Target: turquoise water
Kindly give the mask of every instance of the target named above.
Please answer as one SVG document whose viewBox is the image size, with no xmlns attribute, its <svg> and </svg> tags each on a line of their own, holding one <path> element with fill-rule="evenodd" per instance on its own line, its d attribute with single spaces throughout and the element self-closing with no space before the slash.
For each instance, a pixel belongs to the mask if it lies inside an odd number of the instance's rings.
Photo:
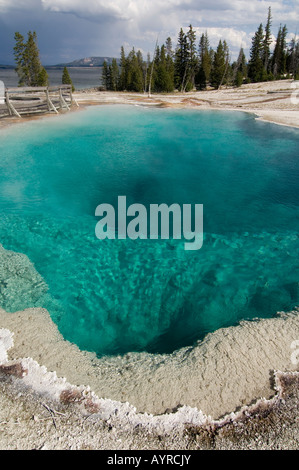
<svg viewBox="0 0 299 470">
<path fill-rule="evenodd" d="M 48 285 L 48 292 L 32 303 L 33 296 L 16 296 L 13 303 L 2 296 L 2 307 L 10 311 L 32 306 L 46 307 L 65 338 L 83 348 L 99 354 L 120 354 L 132 351 L 169 352 L 192 343 L 218 328 L 237 324 L 240 320 L 274 316 L 279 310 L 289 310 L 299 304 L 299 191 L 299 131 L 257 121 L 250 115 L 243 113 L 208 111 L 156 109 L 122 106 L 101 106 L 78 112 L 2 130 L 0 137 L 0 243 L 7 249 L 26 254 Z M 139 203 L 147 206 L 154 203 L 204 204 L 204 246 L 199 251 L 184 251 L 184 240 L 98 240 L 95 235 L 95 208 L 102 203 L 109 203 L 116 207 L 118 195 L 126 195 L 128 204 Z"/>
</svg>

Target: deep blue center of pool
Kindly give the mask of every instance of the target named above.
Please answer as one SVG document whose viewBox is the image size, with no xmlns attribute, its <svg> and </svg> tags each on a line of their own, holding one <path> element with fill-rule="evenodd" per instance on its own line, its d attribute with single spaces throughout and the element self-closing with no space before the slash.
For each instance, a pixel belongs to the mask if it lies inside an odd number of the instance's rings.
<svg viewBox="0 0 299 470">
<path fill-rule="evenodd" d="M 299 131 L 258 121 L 250 114 L 229 112 L 161 109 L 121 106 L 101 106 L 63 116 L 11 127 L 0 134 L 0 243 L 7 249 L 27 254 L 50 289 L 35 305 L 47 308 L 63 336 L 83 349 L 94 351 L 98 354 L 120 354 L 131 351 L 170 352 L 180 347 L 189 345 L 216 329 L 236 324 L 243 319 L 274 316 L 277 311 L 287 311 L 299 304 L 299 190 Z M 199 251 L 185 251 L 183 240 L 98 240 L 95 235 L 95 208 L 104 202 L 117 207 L 117 196 L 126 195 L 128 204 L 139 203 L 147 207 L 151 204 L 204 204 L 204 246 Z M 32 306 L 24 294 L 19 300 L 19 309 Z M 10 311 L 9 301 L 2 307 Z"/>
</svg>

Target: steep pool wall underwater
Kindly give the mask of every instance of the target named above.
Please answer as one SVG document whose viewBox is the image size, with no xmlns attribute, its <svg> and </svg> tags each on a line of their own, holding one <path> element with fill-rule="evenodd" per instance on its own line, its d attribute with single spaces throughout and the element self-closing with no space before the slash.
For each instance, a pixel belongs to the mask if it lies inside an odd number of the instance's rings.
<svg viewBox="0 0 299 470">
<path fill-rule="evenodd" d="M 298 303 L 299 268 L 298 263 L 298 149 L 299 131 L 256 121 L 246 113 L 132 108 L 127 106 L 102 106 L 91 108 L 81 113 L 19 125 L 16 138 L 16 127 L 3 130 L 0 141 L 1 153 L 0 196 L 1 276 L 0 306 L 6 311 L 15 312 L 34 307 L 42 307 L 48 310 L 64 339 L 91 353 L 85 355 L 64 340 L 48 326 L 51 322 L 44 311 L 29 310 L 30 314 L 3 314 L 1 325 L 13 327 L 12 323 L 28 325 L 28 335 L 39 350 L 39 355 L 30 347 L 30 355 L 70 379 L 71 383 L 91 383 L 99 395 L 132 403 L 141 411 L 162 413 L 181 404 L 197 406 L 216 417 L 230 411 L 254 398 L 271 395 L 268 375 L 270 370 L 295 366 L 290 359 L 292 342 L 299 338 L 297 312 L 280 316 L 277 311 L 292 311 Z M 204 204 L 204 239 L 202 248 L 194 252 L 185 252 L 182 240 L 98 240 L 95 235 L 97 205 L 103 203 L 116 204 L 118 195 L 126 195 L 129 204 Z M 50 329 L 56 339 L 54 351 L 37 332 Z M 68 366 L 58 351 L 70 346 L 73 355 Z"/>
</svg>

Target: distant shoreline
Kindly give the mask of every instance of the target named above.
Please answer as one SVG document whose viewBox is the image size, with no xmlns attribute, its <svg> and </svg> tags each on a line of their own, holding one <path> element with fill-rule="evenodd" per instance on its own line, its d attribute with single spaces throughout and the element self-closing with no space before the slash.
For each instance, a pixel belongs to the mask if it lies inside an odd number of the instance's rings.
<svg viewBox="0 0 299 470">
<path fill-rule="evenodd" d="M 45 66 L 45 69 L 48 70 L 62 70 L 66 67 L 69 69 L 76 69 L 74 68 L 90 70 L 93 69 L 102 69 L 103 66 L 102 65 L 94 66 L 90 66 L 70 65 L 65 65 L 67 66 L 61 65 L 55 65 L 51 66 Z M 0 65 L 0 70 L 15 70 L 15 66 L 9 65 Z"/>
</svg>

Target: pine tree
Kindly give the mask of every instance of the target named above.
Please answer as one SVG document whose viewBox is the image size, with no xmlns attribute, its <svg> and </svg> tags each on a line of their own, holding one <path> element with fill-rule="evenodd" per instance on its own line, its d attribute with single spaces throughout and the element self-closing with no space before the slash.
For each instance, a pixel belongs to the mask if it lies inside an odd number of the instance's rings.
<svg viewBox="0 0 299 470">
<path fill-rule="evenodd" d="M 74 86 L 68 70 L 67 67 L 64 67 L 64 68 L 62 76 L 62 84 L 69 85 L 73 86 L 72 87 L 72 91 L 75 91 L 75 87 Z"/>
<path fill-rule="evenodd" d="M 272 71 L 275 78 L 282 76 L 286 71 L 286 61 L 287 57 L 286 46 L 286 42 L 287 28 L 285 24 L 284 27 L 280 25 L 272 58 Z"/>
<path fill-rule="evenodd" d="M 37 37 L 35 32 L 28 31 L 28 38 L 25 51 L 27 64 L 28 64 L 28 86 L 38 86 L 39 79 L 39 75 L 41 70 L 41 64 L 39 56 L 39 52 L 37 44 Z"/>
<path fill-rule="evenodd" d="M 248 66 L 248 76 L 252 82 L 260 82 L 263 78 L 263 72 L 264 68 L 263 61 L 264 41 L 263 26 L 261 23 L 252 40 L 252 44 L 250 52 L 250 60 Z"/>
<path fill-rule="evenodd" d="M 169 36 L 166 40 L 166 53 L 167 57 L 171 58 L 172 60 L 174 56 L 174 55 L 172 43 L 172 41 L 170 37 Z"/>
<path fill-rule="evenodd" d="M 209 41 L 207 32 L 202 34 L 199 44 L 199 63 L 198 72 L 196 78 L 196 84 L 199 89 L 205 89 L 210 79 L 211 70 L 212 66 L 212 57 L 211 50 L 209 46 Z"/>
<path fill-rule="evenodd" d="M 286 38 L 288 30 L 286 25 L 284 25 L 282 29 L 281 43 L 280 48 L 281 46 L 281 68 L 280 72 L 283 76 L 286 72 L 286 68 L 287 54 L 287 49 Z"/>
<path fill-rule="evenodd" d="M 173 68 L 170 67 L 169 56 L 166 55 L 166 49 L 165 45 L 162 45 L 160 51 L 158 47 L 157 50 L 155 60 L 154 88 L 155 92 L 170 92 L 174 90 L 173 73 Z"/>
<path fill-rule="evenodd" d="M 220 84 L 219 88 L 220 87 L 225 84 L 228 84 L 230 79 L 232 75 L 232 72 L 230 64 L 230 54 L 229 47 L 225 39 L 223 42 L 223 46 L 225 61 L 225 68 L 224 73 L 222 77 Z"/>
<path fill-rule="evenodd" d="M 41 67 L 38 77 L 37 86 L 49 86 L 49 79 L 48 74 L 45 68 L 43 67 Z"/>
<path fill-rule="evenodd" d="M 151 89 L 151 90 L 155 92 L 157 91 L 161 91 L 160 86 L 160 79 L 159 75 L 161 75 L 160 64 L 160 48 L 158 44 L 156 44 L 156 46 L 152 65 Z"/>
<path fill-rule="evenodd" d="M 186 82 L 188 70 L 188 62 L 189 54 L 188 43 L 187 38 L 181 27 L 178 38 L 178 42 L 175 54 L 175 64 L 174 62 L 175 70 L 175 87 L 181 91 L 185 89 Z"/>
<path fill-rule="evenodd" d="M 25 58 L 25 50 L 26 46 L 24 41 L 24 37 L 18 32 L 16 32 L 14 38 L 16 43 L 14 47 L 14 53 L 16 66 L 15 70 L 18 75 L 19 79 L 19 86 L 25 86 L 27 80 L 27 76 Z"/>
<path fill-rule="evenodd" d="M 127 60 L 125 54 L 124 48 L 122 45 L 121 49 L 120 60 L 120 69 L 119 80 L 119 84 L 118 86 L 119 90 L 123 91 L 127 89 Z"/>
<path fill-rule="evenodd" d="M 244 80 L 247 76 L 247 70 L 246 59 L 245 54 L 243 48 L 241 48 L 238 57 L 237 61 L 234 66 L 233 69 L 233 84 L 238 87 L 239 87 L 243 84 Z"/>
<path fill-rule="evenodd" d="M 174 82 L 174 63 L 173 58 L 174 54 L 172 50 L 172 44 L 167 39 L 166 46 L 166 69 L 168 77 L 167 80 L 167 91 L 171 92 L 173 91 L 175 87 Z"/>
<path fill-rule="evenodd" d="M 196 74 L 198 71 L 198 60 L 196 52 L 196 34 L 192 27 L 190 23 L 189 29 L 187 33 L 188 49 L 189 54 L 188 55 L 188 80 L 186 80 L 186 84 L 185 88 L 192 89 L 195 87 L 195 78 Z"/>
<path fill-rule="evenodd" d="M 272 58 L 272 71 L 275 78 L 277 78 L 278 73 L 279 74 L 281 54 L 280 46 L 281 44 L 281 35 L 282 33 L 281 24 L 279 29 L 276 40 L 276 42 Z"/>
<path fill-rule="evenodd" d="M 110 90 L 110 71 L 106 60 L 104 60 L 102 72 L 102 83 L 104 87 L 106 90 Z"/>
<path fill-rule="evenodd" d="M 268 72 L 270 56 L 270 46 L 272 41 L 271 38 L 271 24 L 272 22 L 271 7 L 269 7 L 268 12 L 268 16 L 267 23 L 265 29 L 265 33 L 264 37 L 263 46 L 262 56 L 263 66 L 267 74 Z"/>
<path fill-rule="evenodd" d="M 296 37 L 293 37 L 289 45 L 289 48 L 287 54 L 287 72 L 292 75 L 294 79 L 299 79 L 295 77 L 297 77 L 299 73 L 299 41 L 296 40 Z"/>
<path fill-rule="evenodd" d="M 221 40 L 220 40 L 218 44 L 218 46 L 214 56 L 213 65 L 211 73 L 211 84 L 214 88 L 218 89 L 222 83 L 223 82 L 223 78 L 225 74 L 226 64 L 227 59 L 226 55 L 226 51 L 224 46 Z"/>
<path fill-rule="evenodd" d="M 36 32 L 29 31 L 28 34 L 27 42 L 24 42 L 24 37 L 20 33 L 16 32 L 15 35 L 15 39 L 16 43 L 14 48 L 14 52 L 16 65 L 16 71 L 19 77 L 19 86 L 32 86 L 30 87 L 38 86 L 41 81 L 45 82 L 45 73 L 42 69 L 42 67 L 39 55 L 39 50 L 37 44 L 37 37 Z"/>
<path fill-rule="evenodd" d="M 141 69 L 139 65 L 138 59 L 134 47 L 129 54 L 126 61 L 126 74 L 127 84 L 126 88 L 128 91 L 143 92 L 143 74 Z"/>
<path fill-rule="evenodd" d="M 114 58 L 113 57 L 111 65 L 109 67 L 109 79 L 110 77 L 109 89 L 113 91 L 117 91 L 118 90 L 119 78 L 119 68 L 117 62 L 118 61 Z"/>
</svg>

